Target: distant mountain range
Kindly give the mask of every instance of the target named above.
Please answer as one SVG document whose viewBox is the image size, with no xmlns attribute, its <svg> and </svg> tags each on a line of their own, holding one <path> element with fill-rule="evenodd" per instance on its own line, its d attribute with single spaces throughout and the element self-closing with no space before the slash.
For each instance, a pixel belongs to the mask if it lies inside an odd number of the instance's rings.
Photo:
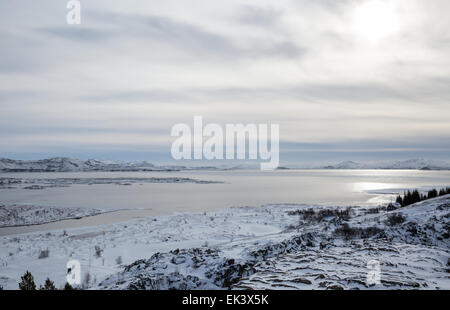
<svg viewBox="0 0 450 310">
<path fill-rule="evenodd" d="M 382 162 L 360 163 L 352 161 L 346 161 L 333 165 L 329 165 L 320 168 L 329 169 L 403 169 L 426 170 L 450 170 L 450 164 L 449 162 L 433 160 L 421 159 L 410 159 L 401 161 Z"/>
<path fill-rule="evenodd" d="M 151 163 L 145 161 L 137 162 L 125 162 L 101 160 L 95 159 L 83 160 L 64 157 L 58 157 L 49 159 L 35 160 L 24 160 L 0 159 L 0 172 L 66 172 L 89 171 L 170 171 L 193 170 L 230 170 L 257 169 L 256 165 L 247 165 L 243 164 L 235 166 L 196 166 L 190 167 L 178 165 L 165 165 L 157 166 Z M 308 167 L 308 169 L 314 168 L 317 169 L 403 169 L 426 170 L 450 170 L 450 163 L 442 161 L 419 159 L 409 159 L 409 160 L 386 162 L 382 162 L 360 163 L 352 161 L 346 161 L 331 165 L 312 167 Z M 277 169 L 301 169 L 306 167 L 280 167 Z"/>
<path fill-rule="evenodd" d="M 46 159 L 38 160 L 24 160 L 0 159 L 0 171 L 7 172 L 65 172 L 88 171 L 173 171 L 190 169 L 183 166 L 156 166 L 145 161 L 141 162 L 120 162 L 91 159 L 83 161 L 83 160 L 61 157 Z"/>
</svg>

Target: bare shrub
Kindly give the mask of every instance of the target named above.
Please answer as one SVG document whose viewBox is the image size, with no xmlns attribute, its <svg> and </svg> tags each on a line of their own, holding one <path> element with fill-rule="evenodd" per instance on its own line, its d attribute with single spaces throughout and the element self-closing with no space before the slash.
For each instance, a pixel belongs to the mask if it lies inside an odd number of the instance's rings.
<svg viewBox="0 0 450 310">
<path fill-rule="evenodd" d="M 91 277 L 89 272 L 86 272 L 86 273 L 83 279 L 82 285 L 82 289 L 86 289 L 88 288 L 90 283 Z"/>
<path fill-rule="evenodd" d="M 400 213 L 395 213 L 390 215 L 389 215 L 385 223 L 390 226 L 396 226 L 405 222 L 406 217 L 404 216 Z"/>
<path fill-rule="evenodd" d="M 103 249 L 101 249 L 101 247 L 97 245 L 94 248 L 95 251 L 94 256 L 98 258 L 100 258 L 102 255 Z"/>
<path fill-rule="evenodd" d="M 118 256 L 115 261 L 117 265 L 121 265 L 123 263 L 122 258 L 121 256 Z"/>
<path fill-rule="evenodd" d="M 367 227 L 361 228 L 363 227 L 351 227 L 349 224 L 345 223 L 342 226 L 335 229 L 334 233 L 339 236 L 342 236 L 347 239 L 357 238 L 361 238 L 363 239 L 372 237 L 376 236 L 380 237 L 384 236 L 384 230 L 381 229 L 375 226 Z"/>
<path fill-rule="evenodd" d="M 42 259 L 50 257 L 49 256 L 49 250 L 48 248 L 45 250 L 41 250 L 39 254 L 38 259 Z"/>
<path fill-rule="evenodd" d="M 287 215 L 299 215 L 301 219 L 307 222 L 313 223 L 317 223 L 329 218 L 332 219 L 337 219 L 345 221 L 349 220 L 351 216 L 351 208 L 341 209 L 324 209 L 315 211 L 314 209 L 310 208 L 305 210 L 301 210 L 289 211 Z"/>
<path fill-rule="evenodd" d="M 377 214 L 381 211 L 380 210 L 379 208 L 370 208 L 368 209 L 367 209 L 364 211 L 368 214 Z"/>
</svg>

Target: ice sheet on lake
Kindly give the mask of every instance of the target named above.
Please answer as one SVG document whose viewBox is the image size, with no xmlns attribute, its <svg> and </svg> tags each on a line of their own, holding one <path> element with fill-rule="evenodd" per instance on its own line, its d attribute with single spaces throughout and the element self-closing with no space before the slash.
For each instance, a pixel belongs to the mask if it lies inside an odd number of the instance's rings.
<svg viewBox="0 0 450 310">
<path fill-rule="evenodd" d="M 223 183 L 217 181 L 199 180 L 191 178 L 181 177 L 153 177 L 141 178 L 119 177 L 114 178 L 108 177 L 103 178 L 0 178 L 0 189 L 9 189 L 20 188 L 34 190 L 43 189 L 51 187 L 68 187 L 72 185 L 100 185 L 104 184 L 129 185 L 139 183 L 185 183 L 206 184 Z"/>
</svg>

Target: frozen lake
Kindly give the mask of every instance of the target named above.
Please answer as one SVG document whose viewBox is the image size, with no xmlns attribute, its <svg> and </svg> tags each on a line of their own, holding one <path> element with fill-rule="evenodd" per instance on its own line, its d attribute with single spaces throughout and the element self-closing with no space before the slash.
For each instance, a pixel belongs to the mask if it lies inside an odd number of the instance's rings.
<svg viewBox="0 0 450 310">
<path fill-rule="evenodd" d="M 139 217 L 170 214 L 177 212 L 212 211 L 234 206 L 257 206 L 265 204 L 289 203 L 327 205 L 374 205 L 391 201 L 396 193 L 406 188 L 420 188 L 450 186 L 450 171 L 386 170 L 284 170 L 270 171 L 248 170 L 236 170 L 232 171 L 192 171 L 170 172 L 98 172 L 54 173 L 0 173 L 1 178 L 42 179 L 72 178 L 83 179 L 108 179 L 129 178 L 135 181 L 126 184 L 72 184 L 61 187 L 45 187 L 41 189 L 28 189 L 20 188 L 0 189 L 0 204 L 21 204 L 45 206 L 93 208 L 108 210 L 122 210 L 79 220 L 68 220 L 57 223 L 38 225 L 32 228 L 9 228 L 22 232 L 34 230 L 105 224 Z M 198 180 L 224 182 L 211 184 L 187 183 L 150 183 L 138 180 L 148 178 L 175 178 L 189 178 Z"/>
</svg>

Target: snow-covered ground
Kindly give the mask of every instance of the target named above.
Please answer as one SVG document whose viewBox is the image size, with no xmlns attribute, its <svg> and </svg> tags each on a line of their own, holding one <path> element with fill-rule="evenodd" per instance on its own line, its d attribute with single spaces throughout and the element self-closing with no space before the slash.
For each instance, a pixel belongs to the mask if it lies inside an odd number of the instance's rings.
<svg viewBox="0 0 450 310">
<path fill-rule="evenodd" d="M 48 277 L 61 287 L 66 281 L 66 262 L 75 258 L 81 262 L 84 288 L 105 289 L 200 289 L 247 288 L 366 289 L 391 288 L 450 289 L 450 223 L 450 195 L 395 210 L 384 207 L 331 207 L 300 205 L 269 205 L 258 207 L 241 207 L 206 213 L 185 213 L 140 219 L 118 224 L 0 237 L 0 284 L 6 289 L 17 289 L 17 282 L 27 269 L 33 274 L 38 285 Z M 381 283 L 370 287 L 366 281 L 369 260 L 379 261 L 381 269 Z"/>
</svg>

